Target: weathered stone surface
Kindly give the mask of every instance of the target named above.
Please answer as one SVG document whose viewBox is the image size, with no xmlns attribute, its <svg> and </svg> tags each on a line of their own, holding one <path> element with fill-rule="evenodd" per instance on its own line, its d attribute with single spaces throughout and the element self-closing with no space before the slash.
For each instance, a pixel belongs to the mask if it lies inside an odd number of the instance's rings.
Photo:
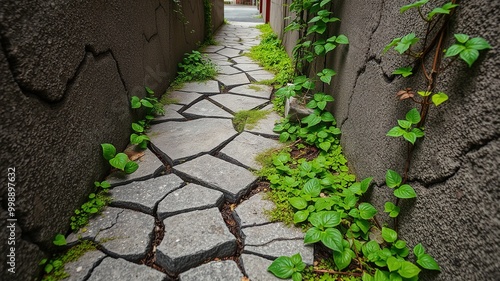
<svg viewBox="0 0 500 281">
<path fill-rule="evenodd" d="M 157 263 L 170 271 L 177 273 L 199 265 L 204 261 L 208 259 L 228 257 L 236 251 L 236 239 L 229 231 L 223 220 L 222 216 L 217 208 L 210 209 L 190 212 L 177 215 L 168 218 L 164 220 L 165 228 L 165 234 L 163 240 L 157 249 Z"/>
<path fill-rule="evenodd" d="M 275 75 L 272 73 L 268 71 L 264 70 L 257 70 L 255 71 L 251 71 L 246 73 L 251 76 L 255 81 L 260 82 L 266 80 L 270 80 L 275 78 Z"/>
<path fill-rule="evenodd" d="M 220 91 L 218 82 L 213 80 L 207 80 L 209 81 L 197 82 L 189 82 L 184 84 L 184 86 L 178 91 L 193 92 L 206 94 L 210 94 L 219 93 Z"/>
<path fill-rule="evenodd" d="M 225 47 L 227 48 L 225 48 L 221 50 L 217 51 L 217 53 L 230 58 L 240 56 L 240 54 L 241 50 L 240 50 L 229 48 Z"/>
<path fill-rule="evenodd" d="M 185 117 L 183 116 L 179 113 L 177 112 L 184 106 L 177 104 L 168 104 L 163 107 L 165 111 L 163 115 L 160 115 L 156 117 L 155 118 L 151 123 L 155 123 L 172 120 L 185 120 Z"/>
<path fill-rule="evenodd" d="M 139 168 L 132 174 L 128 174 L 122 171 L 117 170 L 110 174 L 106 179 L 110 184 L 115 185 L 127 184 L 133 181 L 144 180 L 158 175 L 161 171 L 161 168 L 165 166 L 156 155 L 148 149 L 142 149 L 135 145 L 131 145 L 124 151 L 127 155 L 131 155 L 132 159 L 138 164 L 139 164 Z"/>
<path fill-rule="evenodd" d="M 170 175 L 163 176 L 140 182 L 135 182 L 122 186 L 115 187 L 111 190 L 112 202 L 109 204 L 114 207 L 118 207 L 136 210 L 153 215 L 154 208 L 159 201 L 172 191 L 180 187 L 184 182 L 177 176 L 173 174 L 168 174 Z"/>
<path fill-rule="evenodd" d="M 221 206 L 223 202 L 224 196 L 222 192 L 191 183 L 179 189 L 174 191 L 168 195 L 159 203 L 157 213 L 161 220 L 169 216 L 175 215 L 182 212 L 187 212 L 189 211 L 206 209 Z"/>
<path fill-rule="evenodd" d="M 244 85 L 233 88 L 229 90 L 229 93 L 233 93 L 238 94 L 250 96 L 262 98 L 269 99 L 271 95 L 272 91 L 272 87 L 271 86 L 263 85 L 251 84 L 249 85 Z"/>
<path fill-rule="evenodd" d="M 229 94 L 222 94 L 211 97 L 211 99 L 217 102 L 234 112 L 242 110 L 249 110 L 259 106 L 267 102 L 266 100 L 251 97 Z"/>
<path fill-rule="evenodd" d="M 145 265 L 139 265 L 125 260 L 120 258 L 116 259 L 109 257 L 107 257 L 95 268 L 90 277 L 87 281 L 118 280 L 150 281 L 162 281 L 166 278 L 166 274 Z"/>
<path fill-rule="evenodd" d="M 216 79 L 226 86 L 232 86 L 245 84 L 249 84 L 251 82 L 250 81 L 246 75 L 247 74 L 241 73 L 239 74 L 226 75 L 222 74 L 216 76 Z"/>
<path fill-rule="evenodd" d="M 250 280 L 254 281 L 255 280 L 276 281 L 280 281 L 283 279 L 278 278 L 266 269 L 272 264 L 272 260 L 266 259 L 255 255 L 243 253 L 240 258 L 244 269 Z"/>
<path fill-rule="evenodd" d="M 314 110 L 305 106 L 305 104 L 302 104 L 298 99 L 294 97 L 291 97 L 285 100 L 285 117 L 290 119 L 291 120 L 299 121 L 305 117 L 306 117 L 311 114 Z"/>
<path fill-rule="evenodd" d="M 228 57 L 215 53 L 207 53 L 206 56 L 211 59 L 210 60 L 214 62 L 217 61 L 227 61 L 228 59 Z"/>
<path fill-rule="evenodd" d="M 193 116 L 214 117 L 222 117 L 231 118 L 234 116 L 233 115 L 221 108 L 206 99 L 204 99 L 191 106 L 186 110 L 183 113 L 187 115 Z"/>
<path fill-rule="evenodd" d="M 224 46 L 218 45 L 210 45 L 212 46 L 207 46 L 202 49 L 203 52 L 206 53 L 214 53 L 224 48 Z"/>
<path fill-rule="evenodd" d="M 263 199 L 264 193 L 258 193 L 253 196 L 236 207 L 235 212 L 232 214 L 239 223 L 242 228 L 252 226 L 260 225 L 265 224 L 270 222 L 265 214 L 265 211 L 271 210 L 276 207 L 273 202 Z"/>
<path fill-rule="evenodd" d="M 236 57 L 232 58 L 233 61 L 239 64 L 242 63 L 255 63 L 255 61 L 254 61 L 250 58 L 246 56 L 238 56 L 240 57 Z"/>
<path fill-rule="evenodd" d="M 111 207 L 107 207 L 102 214 L 90 220 L 87 226 L 76 233 L 71 233 L 67 239 L 67 243 L 73 243 L 80 237 L 84 239 L 90 239 L 101 243 L 105 253 L 109 252 L 114 255 L 133 260 L 138 260 L 144 257 L 150 247 L 155 224 L 154 217 L 143 213 L 130 210 Z"/>
<path fill-rule="evenodd" d="M 234 261 L 230 260 L 224 261 L 214 261 L 200 266 L 183 273 L 181 273 L 179 277 L 180 281 L 215 281 L 213 280 L 222 281 L 238 281 L 242 280 L 243 276 L 237 265 Z"/>
<path fill-rule="evenodd" d="M 273 131 L 274 128 L 276 123 L 280 121 L 282 117 L 276 113 L 277 112 L 273 111 L 273 105 L 269 105 L 265 107 L 261 110 L 270 110 L 271 112 L 264 118 L 260 120 L 254 125 L 250 128 L 249 124 L 245 127 L 245 131 L 251 132 L 257 134 L 266 136 L 275 137 L 279 136 L 279 134 Z"/>
<path fill-rule="evenodd" d="M 273 241 L 280 240 L 302 240 L 304 237 L 304 233 L 301 228 L 293 227 L 289 227 L 279 222 L 278 223 L 274 223 L 263 225 L 248 227 L 242 229 L 245 239 L 245 246 L 262 246 L 267 244 Z"/>
<path fill-rule="evenodd" d="M 76 261 L 67 263 L 64 265 L 64 269 L 70 276 L 64 279 L 66 281 L 78 281 L 85 280 L 90 274 L 92 270 L 102 259 L 106 257 L 106 255 L 100 251 L 95 250 L 87 252 Z"/>
<path fill-rule="evenodd" d="M 227 75 L 241 73 L 242 71 L 233 67 L 234 66 L 220 66 L 218 72 L 218 73 L 222 74 L 226 74 Z"/>
<path fill-rule="evenodd" d="M 257 177 L 247 170 L 239 166 L 227 162 L 209 155 L 204 155 L 202 156 L 190 161 L 173 167 L 176 171 L 184 176 L 189 178 L 198 183 L 204 184 L 223 192 L 228 201 L 235 202 L 241 198 L 248 190 L 255 181 Z"/>
<path fill-rule="evenodd" d="M 173 100 L 176 104 L 187 105 L 198 99 L 202 97 L 202 95 L 198 93 L 181 91 L 174 91 L 170 93 L 168 97 Z"/>
<path fill-rule="evenodd" d="M 312 265 L 314 261 L 314 249 L 312 245 L 305 245 L 303 239 L 296 240 L 276 240 L 260 246 L 256 246 L 246 245 L 243 251 L 244 253 L 255 254 L 273 259 L 275 259 L 281 256 L 290 256 L 298 253 L 302 256 L 303 262 L 309 265 Z"/>
<path fill-rule="evenodd" d="M 239 135 L 221 150 L 222 157 L 227 157 L 233 159 L 246 166 L 256 170 L 260 169 L 263 166 L 254 159 L 259 154 L 263 152 L 273 148 L 277 148 L 281 146 L 277 140 L 273 140 L 269 139 L 249 133 L 244 132 Z"/>
<path fill-rule="evenodd" d="M 237 134 L 233 127 L 231 120 L 226 119 L 206 118 L 182 122 L 174 122 L 172 121 L 159 124 L 153 125 L 150 131 L 150 136 L 152 143 L 173 160 L 177 160 L 183 158 L 209 152 Z"/>
<path fill-rule="evenodd" d="M 255 63 L 240 63 L 234 66 L 244 71 L 248 71 L 263 70 L 263 68 L 257 64 Z"/>
<path fill-rule="evenodd" d="M 220 67 L 223 66 L 230 66 L 234 64 L 233 62 L 224 60 L 225 61 L 221 60 L 213 60 L 212 62 L 218 66 Z"/>
</svg>

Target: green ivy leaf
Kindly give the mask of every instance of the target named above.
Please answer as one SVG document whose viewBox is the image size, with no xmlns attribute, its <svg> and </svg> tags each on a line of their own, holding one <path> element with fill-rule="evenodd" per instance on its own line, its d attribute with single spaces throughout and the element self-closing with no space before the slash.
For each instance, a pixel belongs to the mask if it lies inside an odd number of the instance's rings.
<svg viewBox="0 0 500 281">
<path fill-rule="evenodd" d="M 125 173 L 130 174 L 136 171 L 138 168 L 139 167 L 138 163 L 137 163 L 133 161 L 128 161 L 130 162 L 127 162 L 124 168 Z"/>
<path fill-rule="evenodd" d="M 304 199 L 300 197 L 293 197 L 288 199 L 289 203 L 295 208 L 299 210 L 303 210 L 303 209 L 307 208 L 307 201 Z"/>
<path fill-rule="evenodd" d="M 327 152 L 330 148 L 331 146 L 331 142 L 322 142 L 319 144 L 319 148 L 322 149 L 322 150 Z"/>
<path fill-rule="evenodd" d="M 115 157 L 109 160 L 110 165 L 120 170 L 124 170 L 125 166 L 129 160 L 127 155 L 124 153 L 118 153 Z"/>
<path fill-rule="evenodd" d="M 322 212 L 318 212 L 312 213 L 309 217 L 309 222 L 314 226 L 321 229 L 324 228 L 329 228 L 334 227 L 340 224 L 341 220 L 341 217 L 339 213 L 335 211 L 320 211 Z"/>
<path fill-rule="evenodd" d="M 391 243 L 397 240 L 397 232 L 392 229 L 386 227 L 382 227 L 382 236 L 385 241 L 389 243 Z"/>
<path fill-rule="evenodd" d="M 378 252 L 380 250 L 380 246 L 376 241 L 372 240 L 363 245 L 362 248 L 363 255 L 367 258 L 370 254 Z"/>
<path fill-rule="evenodd" d="M 419 41 L 419 37 L 418 39 L 415 35 L 415 33 L 410 33 L 401 38 L 401 41 L 397 43 L 397 45 L 393 48 L 397 51 L 401 54 L 402 54 L 407 51 L 410 47 L 412 45 Z"/>
<path fill-rule="evenodd" d="M 145 99 L 141 99 L 141 101 L 140 101 L 143 106 L 149 108 L 153 108 L 154 106 L 151 102 Z"/>
<path fill-rule="evenodd" d="M 401 184 L 402 180 L 401 176 L 396 172 L 392 170 L 388 169 L 386 173 L 386 183 L 388 187 L 392 188 L 397 187 Z"/>
<path fill-rule="evenodd" d="M 432 102 L 436 105 L 434 106 L 438 106 L 444 102 L 448 100 L 448 96 L 446 94 L 442 92 L 439 92 L 432 95 Z"/>
<path fill-rule="evenodd" d="M 469 49 L 482 50 L 487 49 L 491 49 L 492 47 L 485 39 L 480 37 L 476 37 L 469 40 L 465 43 L 465 46 Z"/>
<path fill-rule="evenodd" d="M 422 255 L 418 257 L 417 262 L 419 265 L 426 269 L 431 270 L 435 270 L 440 271 L 440 267 L 439 266 L 432 256 L 431 256 L 427 254 L 422 254 Z"/>
<path fill-rule="evenodd" d="M 406 115 L 405 117 L 407 121 L 411 122 L 413 124 L 417 124 L 419 123 L 421 119 L 420 114 L 416 108 L 412 108 Z"/>
<path fill-rule="evenodd" d="M 336 43 L 341 44 L 349 44 L 349 40 L 348 40 L 347 36 L 340 34 L 342 35 L 338 35 L 335 41 Z"/>
<path fill-rule="evenodd" d="M 412 8 L 416 8 L 420 7 L 429 2 L 429 0 L 421 0 L 414 3 L 407 5 L 404 6 L 400 8 L 400 13 L 403 13 L 408 10 Z"/>
<path fill-rule="evenodd" d="M 287 132 L 282 132 L 279 137 L 279 141 L 281 142 L 285 142 L 290 138 L 290 134 Z"/>
<path fill-rule="evenodd" d="M 418 91 L 417 93 L 421 96 L 423 97 L 428 96 L 432 94 L 432 92 L 428 91 Z"/>
<path fill-rule="evenodd" d="M 327 104 L 327 102 L 325 101 L 319 101 L 318 103 L 317 101 L 318 108 L 322 110 L 324 110 Z M 320 119 L 321 121 L 321 116 Z"/>
<path fill-rule="evenodd" d="M 416 257 L 419 258 L 425 254 L 425 249 L 421 243 L 417 244 L 413 249 L 413 251 Z"/>
<path fill-rule="evenodd" d="M 424 136 L 424 132 L 420 129 L 418 128 L 414 128 L 410 131 L 413 132 L 416 136 L 417 138 L 422 137 Z"/>
<path fill-rule="evenodd" d="M 386 53 L 389 49 L 397 45 L 401 40 L 400 36 L 399 38 L 394 38 L 389 44 L 385 46 L 382 52 L 382 54 Z"/>
<path fill-rule="evenodd" d="M 343 248 L 345 249 L 341 252 L 334 251 L 333 254 L 334 262 L 340 271 L 348 267 L 352 261 L 353 255 L 355 256 L 354 252 L 349 248 Z"/>
<path fill-rule="evenodd" d="M 306 220 L 308 220 L 307 219 L 309 215 L 309 211 L 305 210 L 303 210 L 295 213 L 293 219 L 294 224 L 297 224 Z"/>
<path fill-rule="evenodd" d="M 268 271 L 269 271 L 279 278 L 286 279 L 290 278 L 294 272 L 294 267 L 295 267 L 292 261 L 289 257 L 283 256 L 281 256 L 272 262 L 272 264 L 268 267 Z"/>
<path fill-rule="evenodd" d="M 330 113 L 330 112 L 326 111 L 321 114 L 321 120 L 324 122 L 334 122 L 335 120 L 334 116 Z"/>
<path fill-rule="evenodd" d="M 397 120 L 398 122 L 398 124 L 401 128 L 409 130 L 407 129 L 410 129 L 412 127 L 412 123 L 410 121 L 404 120 Z"/>
<path fill-rule="evenodd" d="M 416 134 L 412 132 L 405 132 L 403 135 L 404 139 L 413 144 L 414 144 L 417 138 Z"/>
<path fill-rule="evenodd" d="M 386 136 L 395 137 L 399 137 L 403 135 L 406 131 L 405 130 L 398 126 L 394 127 L 390 130 L 388 132 L 386 135 Z"/>
<path fill-rule="evenodd" d="M 362 193 L 365 193 L 368 189 L 373 178 L 374 177 L 368 177 L 361 181 L 361 189 Z"/>
<path fill-rule="evenodd" d="M 100 187 L 104 189 L 106 189 L 112 186 L 111 185 L 108 181 L 103 181 L 100 183 Z"/>
<path fill-rule="evenodd" d="M 469 40 L 469 36 L 465 34 L 454 34 L 454 36 L 458 42 L 464 44 Z"/>
<path fill-rule="evenodd" d="M 318 228 L 314 227 L 311 227 L 306 233 L 304 237 L 304 243 L 306 244 L 310 244 L 319 242 L 321 238 L 321 232 Z"/>
<path fill-rule="evenodd" d="M 108 161 L 114 157 L 115 157 L 116 151 L 116 147 L 115 149 L 114 145 L 108 143 L 105 143 L 101 144 L 101 145 L 103 153 L 103 157 Z"/>
<path fill-rule="evenodd" d="M 475 49 L 466 49 L 461 52 L 460 53 L 460 58 L 465 61 L 468 65 L 470 68 L 475 61 L 476 61 L 479 56 L 479 51 Z"/>
<path fill-rule="evenodd" d="M 454 44 L 451 46 L 446 50 L 445 57 L 451 57 L 455 56 L 459 54 L 464 50 L 467 48 L 464 45 L 460 44 Z"/>
<path fill-rule="evenodd" d="M 393 71 L 392 74 L 397 75 L 402 75 L 403 77 L 407 77 L 413 74 L 412 69 L 412 67 L 402 67 Z"/>
<path fill-rule="evenodd" d="M 317 113 L 313 113 L 309 115 L 308 116 L 303 118 L 302 121 L 303 123 L 307 123 L 309 128 L 320 123 L 321 121 L 321 117 L 316 114 Z"/>
<path fill-rule="evenodd" d="M 302 274 L 299 272 L 294 272 L 292 275 L 292 281 L 300 281 L 304 280 L 302 278 Z"/>
<path fill-rule="evenodd" d="M 363 219 L 370 219 L 374 217 L 377 212 L 377 209 L 370 204 L 371 203 L 362 202 L 358 207 L 358 208 L 360 212 L 360 217 Z"/>
<path fill-rule="evenodd" d="M 416 197 L 416 193 L 414 189 L 409 185 L 407 184 L 403 184 L 398 188 L 394 190 L 394 195 L 399 198 L 404 199 L 414 198 Z"/>
<path fill-rule="evenodd" d="M 60 234 L 57 234 L 55 237 L 54 241 L 53 239 L 53 244 L 57 246 L 63 246 L 67 244 L 66 240 L 64 235 Z"/>
<path fill-rule="evenodd" d="M 48 274 L 53 270 L 53 266 L 51 264 L 47 264 L 44 268 L 44 271 Z"/>
<path fill-rule="evenodd" d="M 429 14 L 427 18 L 429 19 L 427 20 L 432 20 L 433 16 L 437 14 L 448 14 L 452 11 L 450 10 L 458 6 L 458 4 L 453 4 L 452 2 L 448 2 L 441 7 L 438 7 L 432 10 Z"/>
<path fill-rule="evenodd" d="M 135 96 L 134 95 L 131 99 L 131 108 L 136 109 L 136 108 L 140 108 L 141 105 L 139 97 Z"/>
<path fill-rule="evenodd" d="M 387 265 L 390 272 L 392 272 L 398 270 L 401 266 L 402 262 L 393 256 L 390 256 L 387 260 Z"/>
<path fill-rule="evenodd" d="M 336 47 L 336 45 L 332 43 L 327 43 L 324 45 L 325 51 L 325 53 L 327 53 L 335 49 Z"/>
<path fill-rule="evenodd" d="M 335 251 L 339 252 L 343 250 L 343 246 L 342 243 L 343 237 L 341 233 L 338 229 L 334 228 L 327 228 L 321 235 L 321 242 L 327 247 Z"/>
<path fill-rule="evenodd" d="M 154 91 L 148 87 L 146 85 L 145 89 L 146 91 L 149 95 L 153 95 L 154 93 Z"/>
<path fill-rule="evenodd" d="M 361 230 L 362 232 L 366 234 L 370 230 L 371 226 L 371 223 L 369 221 L 356 219 L 357 220 L 354 220 L 356 224 Z"/>
<path fill-rule="evenodd" d="M 131 125 L 133 130 L 136 132 L 140 133 L 144 132 L 144 127 L 136 123 L 132 123 L 132 125 Z"/>
<path fill-rule="evenodd" d="M 316 45 L 315 47 L 314 45 L 314 50 L 317 56 L 318 54 L 318 56 L 321 55 L 325 54 L 325 49 L 324 45 Z"/>
<path fill-rule="evenodd" d="M 421 270 L 415 265 L 412 263 L 407 261 L 403 261 L 399 270 L 398 271 L 399 274 L 404 278 L 412 278 L 419 275 L 417 274 L 419 274 Z"/>
<path fill-rule="evenodd" d="M 390 214 L 389 215 L 389 216 L 395 218 L 393 217 L 397 217 L 400 211 L 400 207 L 399 207 L 395 205 L 391 202 L 386 202 L 384 206 L 385 210 L 384 211 Z"/>
<path fill-rule="evenodd" d="M 373 276 L 369 275 L 366 271 L 364 271 L 362 277 L 362 281 L 373 281 L 375 280 Z"/>
<path fill-rule="evenodd" d="M 396 243 L 393 244 L 395 248 L 396 247 L 397 249 L 401 249 L 400 250 L 405 248 L 406 246 L 406 242 L 402 240 L 397 240 Z"/>
<path fill-rule="evenodd" d="M 320 181 L 316 178 L 312 178 L 306 182 L 302 190 L 303 193 L 312 197 L 318 197 L 321 192 L 321 186 Z"/>
</svg>

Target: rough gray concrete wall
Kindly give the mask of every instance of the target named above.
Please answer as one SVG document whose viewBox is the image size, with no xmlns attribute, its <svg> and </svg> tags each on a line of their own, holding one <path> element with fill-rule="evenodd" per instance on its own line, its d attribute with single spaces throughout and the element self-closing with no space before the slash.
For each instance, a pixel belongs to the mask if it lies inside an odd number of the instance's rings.
<svg viewBox="0 0 500 281">
<path fill-rule="evenodd" d="M 409 180 L 418 193 L 418 198 L 404 203 L 400 218 L 400 235 L 412 246 L 421 242 L 440 264 L 443 271 L 439 274 L 422 274 L 422 280 L 497 280 L 500 275 L 500 259 L 498 255 L 500 247 L 500 173 L 498 168 L 500 163 L 500 98 L 500 86 L 498 56 L 500 45 L 500 16 L 496 11 L 500 10 L 500 3 L 496 1 L 479 0 L 475 1 L 460 1 L 460 8 L 449 33 L 466 33 L 473 37 L 480 36 L 488 40 L 494 49 L 482 53 L 473 67 L 469 68 L 462 62 L 457 63 L 439 77 L 438 90 L 448 94 L 451 99 L 438 108 L 432 108 L 426 124 L 426 135 L 416 149 Z M 396 78 L 390 73 L 398 67 L 407 65 L 408 61 L 393 52 L 381 57 L 381 51 L 393 38 L 402 36 L 415 30 L 421 37 L 425 31 L 414 10 L 400 15 L 399 7 L 415 1 L 381 1 L 346 0 L 336 1 L 332 10 L 341 20 L 340 25 L 333 29 L 332 34 L 346 34 L 350 40 L 349 46 L 338 46 L 333 55 L 326 57 L 326 66 L 335 69 L 337 73 L 332 86 L 326 89 L 335 99 L 332 109 L 343 132 L 341 142 L 350 166 L 360 179 L 373 175 L 376 184 L 370 198 L 381 211 L 386 200 L 394 200 L 389 189 L 384 186 L 384 178 L 387 168 L 403 172 L 406 144 L 400 139 L 385 137 L 388 130 L 397 124 L 395 119 L 402 119 L 411 106 L 408 102 L 400 102 L 394 97 L 397 91 L 406 87 L 419 88 L 421 80 Z M 381 214 L 378 219 L 392 224 L 388 217 Z"/>
<path fill-rule="evenodd" d="M 50 252 L 55 234 L 67 232 L 69 225 L 69 217 L 85 200 L 95 181 L 100 180 L 107 174 L 109 167 L 101 157 L 100 143 L 111 142 L 119 149 L 123 149 L 128 142 L 133 113 L 129 108 L 130 97 L 134 95 L 144 96 L 144 86 L 150 87 L 160 96 L 174 78 L 177 65 L 184 53 L 196 48 L 196 44 L 203 40 L 204 25 L 203 1 L 182 1 L 182 13 L 175 12 L 173 1 L 146 1 L 3 1 L 0 7 L 0 108 L 0 144 L 2 148 L 0 155 L 1 178 L 0 195 L 0 253 L 1 275 L 8 280 L 32 280 L 38 271 L 38 262 Z M 7 173 L 9 166 L 16 169 L 15 205 L 16 228 L 15 245 L 8 245 L 7 214 L 8 201 Z M 11 246 L 15 247 L 15 274 L 7 273 L 7 256 Z M 214 11 L 218 16 L 224 11 Z M 219 5 L 213 9 L 224 9 Z"/>
<path fill-rule="evenodd" d="M 222 0 L 211 0 L 212 4 L 212 31 L 215 32 L 224 22 L 224 1 Z"/>
</svg>

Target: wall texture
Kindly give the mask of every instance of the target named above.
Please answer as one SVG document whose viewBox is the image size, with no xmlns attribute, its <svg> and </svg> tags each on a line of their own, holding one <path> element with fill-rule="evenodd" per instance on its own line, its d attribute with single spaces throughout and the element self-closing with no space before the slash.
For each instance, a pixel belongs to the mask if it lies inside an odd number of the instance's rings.
<svg viewBox="0 0 500 281">
<path fill-rule="evenodd" d="M 500 274 L 500 169 L 500 80 L 498 57 L 500 45 L 500 16 L 496 11 L 500 11 L 500 3 L 496 1 L 479 0 L 475 1 L 460 1 L 460 8 L 451 29 L 451 33 L 466 33 L 473 37 L 480 36 L 488 40 L 494 49 L 482 53 L 473 67 L 469 68 L 462 62 L 457 63 L 439 77 L 438 90 L 447 93 L 451 99 L 439 108 L 432 108 L 426 126 L 426 137 L 417 146 L 409 180 L 418 192 L 418 199 L 404 203 L 400 219 L 400 235 L 412 246 L 421 242 L 440 264 L 442 269 L 440 274 L 422 274 L 422 280 L 496 280 Z M 385 200 L 393 200 L 389 189 L 384 186 L 384 176 L 387 168 L 403 172 L 406 144 L 401 140 L 384 136 L 388 130 L 397 124 L 395 119 L 402 119 L 411 105 L 407 102 L 400 102 L 394 97 L 397 91 L 406 87 L 418 88 L 422 86 L 417 79 L 394 78 L 391 74 L 397 67 L 406 66 L 409 62 L 393 52 L 381 56 L 381 51 L 393 38 L 402 36 L 416 29 L 421 37 L 425 31 L 415 10 L 400 15 L 399 7 L 414 2 L 404 0 L 388 1 L 338 0 L 331 9 L 342 21 L 331 30 L 331 34 L 346 34 L 350 40 L 349 46 L 339 46 L 332 55 L 312 67 L 311 74 L 324 65 L 337 71 L 332 87 L 326 89 L 335 99 L 332 109 L 343 132 L 341 142 L 352 169 L 360 179 L 373 176 L 376 184 L 370 198 L 382 211 Z M 393 224 L 387 217 L 381 214 L 378 219 Z M 289 35 L 285 34 L 284 42 L 290 42 Z"/>
<path fill-rule="evenodd" d="M 38 262 L 50 252 L 55 233 L 65 233 L 69 227 L 69 218 L 84 201 L 95 181 L 103 178 L 109 169 L 101 156 L 100 143 L 112 143 L 119 149 L 126 147 L 133 117 L 129 107 L 130 97 L 134 95 L 144 96 L 144 86 L 150 87 L 158 94 L 163 94 L 176 73 L 176 67 L 184 53 L 196 48 L 196 44 L 204 39 L 204 22 L 203 1 L 182 1 L 182 13 L 176 12 L 174 1 L 3 1 L 0 10 L 0 123 L 0 164 L 2 173 L 0 191 L 0 265 L 5 280 L 32 280 L 37 273 Z M 8 166 L 16 169 L 15 214 L 17 219 L 15 240 L 16 274 L 7 273 L 6 258 L 9 249 L 7 225 L 8 212 L 7 173 Z M 213 30 L 223 23 L 223 1 L 213 0 Z"/>
</svg>

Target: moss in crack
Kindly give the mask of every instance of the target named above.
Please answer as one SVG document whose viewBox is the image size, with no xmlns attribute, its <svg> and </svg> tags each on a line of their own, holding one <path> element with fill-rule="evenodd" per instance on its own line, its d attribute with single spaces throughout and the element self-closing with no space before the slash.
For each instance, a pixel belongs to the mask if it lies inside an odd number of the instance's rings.
<svg viewBox="0 0 500 281">
<path fill-rule="evenodd" d="M 242 132 L 245 128 L 249 129 L 253 129 L 259 120 L 260 120 L 266 117 L 271 111 L 269 110 L 243 110 L 235 113 L 233 120 L 233 124 L 235 128 L 238 132 Z"/>
</svg>

